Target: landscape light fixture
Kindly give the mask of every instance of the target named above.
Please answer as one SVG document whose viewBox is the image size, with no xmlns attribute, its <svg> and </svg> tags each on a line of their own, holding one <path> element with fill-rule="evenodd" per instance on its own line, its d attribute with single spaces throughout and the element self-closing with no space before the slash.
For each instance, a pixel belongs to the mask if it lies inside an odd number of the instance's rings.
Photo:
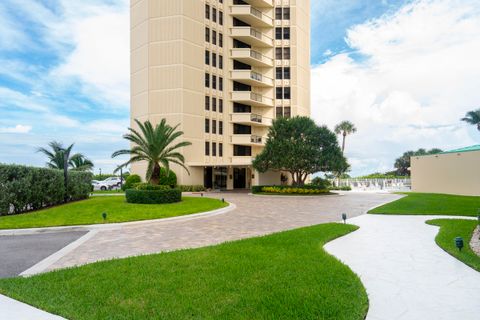
<svg viewBox="0 0 480 320">
<path fill-rule="evenodd" d="M 223 199 L 222 197 L 222 203 L 226 202 L 225 201 L 224 197 Z"/>
<path fill-rule="evenodd" d="M 107 213 L 105 212 L 103 212 L 102 215 L 104 222 L 107 218 Z"/>
<path fill-rule="evenodd" d="M 204 195 L 202 191 L 201 196 L 202 198 Z"/>
<path fill-rule="evenodd" d="M 344 224 L 346 224 L 347 214 L 346 213 L 342 213 L 342 218 L 344 222 Z"/>
<path fill-rule="evenodd" d="M 455 240 L 455 244 L 457 248 L 458 248 L 460 252 L 464 246 L 464 241 L 462 237 L 456 237 Z"/>
</svg>

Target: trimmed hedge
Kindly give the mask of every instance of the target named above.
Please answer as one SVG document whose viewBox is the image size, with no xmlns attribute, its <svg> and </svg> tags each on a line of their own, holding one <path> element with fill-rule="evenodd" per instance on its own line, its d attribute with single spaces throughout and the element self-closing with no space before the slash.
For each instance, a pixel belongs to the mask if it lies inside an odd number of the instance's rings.
<svg viewBox="0 0 480 320">
<path fill-rule="evenodd" d="M 328 193 L 329 190 L 317 186 L 311 185 L 305 185 L 300 187 L 290 186 L 252 186 L 252 194 L 264 193 L 281 194 L 319 194 Z"/>
<path fill-rule="evenodd" d="M 140 190 L 151 190 L 149 191 L 156 190 L 168 190 L 173 189 L 169 186 L 165 185 L 154 185 L 147 183 L 139 183 L 133 185 L 133 189 Z"/>
<path fill-rule="evenodd" d="M 126 179 L 126 180 L 122 187 L 122 190 L 126 191 L 124 190 L 130 189 L 134 187 L 134 184 L 141 183 L 141 178 L 139 175 L 133 174 L 134 175 L 129 175 Z"/>
<path fill-rule="evenodd" d="M 180 189 L 174 189 L 170 188 L 165 190 L 148 190 L 126 189 L 126 199 L 128 203 L 145 204 L 160 204 L 180 202 L 182 193 Z"/>
<path fill-rule="evenodd" d="M 350 191 L 353 189 L 349 186 L 343 186 L 341 187 L 330 187 L 329 190 L 336 191 Z"/>
<path fill-rule="evenodd" d="M 183 192 L 199 192 L 204 191 L 207 189 L 202 185 L 179 185 L 178 188 Z"/>
<path fill-rule="evenodd" d="M 166 169 L 162 167 L 160 171 L 159 184 L 160 185 L 171 186 L 169 187 L 175 188 L 177 184 L 177 177 L 174 171 L 170 170 L 169 169 L 169 174 L 167 175 Z"/>
<path fill-rule="evenodd" d="M 88 172 L 69 171 L 69 182 L 67 194 L 65 194 L 63 171 L 44 168 L 29 167 L 20 165 L 10 165 L 0 164 L 0 216 L 4 215 L 17 214 L 63 203 L 66 197 L 69 201 L 74 201 L 88 198 L 91 188 L 91 182 L 92 174 Z"/>
</svg>

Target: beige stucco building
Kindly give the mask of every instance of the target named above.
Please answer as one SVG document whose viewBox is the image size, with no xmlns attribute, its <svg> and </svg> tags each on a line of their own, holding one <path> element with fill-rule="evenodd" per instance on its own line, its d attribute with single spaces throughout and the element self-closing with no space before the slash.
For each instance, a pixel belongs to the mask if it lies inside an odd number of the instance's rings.
<svg viewBox="0 0 480 320">
<path fill-rule="evenodd" d="M 164 117 L 172 125 L 179 125 L 184 134 L 183 138 L 193 144 L 183 150 L 190 175 L 180 168 L 174 168 L 180 184 L 189 185 L 193 184 L 222 189 L 246 188 L 258 184 L 280 184 L 280 172 L 258 174 L 251 167 L 252 160 L 263 148 L 269 126 L 274 118 L 282 116 L 310 115 L 310 0 L 131 0 L 131 118 L 157 123 Z M 145 164 L 132 165 L 132 172 L 145 176 Z"/>
<path fill-rule="evenodd" d="M 480 145 L 449 151 L 436 155 L 420 156 L 411 157 L 411 169 L 412 191 L 416 192 L 437 193 L 463 195 L 480 196 Z"/>
</svg>

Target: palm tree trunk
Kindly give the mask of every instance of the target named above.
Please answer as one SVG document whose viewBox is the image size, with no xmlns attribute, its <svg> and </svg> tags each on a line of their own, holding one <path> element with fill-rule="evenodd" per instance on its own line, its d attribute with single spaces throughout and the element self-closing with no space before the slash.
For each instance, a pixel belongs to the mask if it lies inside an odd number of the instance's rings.
<svg viewBox="0 0 480 320">
<path fill-rule="evenodd" d="M 159 165 L 157 164 L 155 164 L 154 167 L 150 181 L 150 183 L 154 185 L 158 185 L 160 182 L 160 173 L 161 169 Z"/>
<path fill-rule="evenodd" d="M 345 131 L 343 134 L 342 149 L 342 154 L 344 153 L 345 147 L 346 135 Z"/>
<path fill-rule="evenodd" d="M 63 170 L 64 174 L 64 183 L 65 189 L 64 202 L 68 202 L 68 156 L 64 151 L 64 161 L 63 166 L 64 166 Z"/>
</svg>

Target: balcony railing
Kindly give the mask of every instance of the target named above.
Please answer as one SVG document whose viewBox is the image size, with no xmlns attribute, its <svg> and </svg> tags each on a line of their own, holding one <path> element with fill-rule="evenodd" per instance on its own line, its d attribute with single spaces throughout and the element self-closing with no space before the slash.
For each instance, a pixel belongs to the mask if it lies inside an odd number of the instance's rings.
<svg viewBox="0 0 480 320">
<path fill-rule="evenodd" d="M 253 135 L 251 137 L 251 142 L 255 144 L 262 144 L 263 142 L 263 137 L 259 136 Z"/>
<path fill-rule="evenodd" d="M 242 134 L 233 134 L 231 138 L 231 142 L 234 144 L 252 146 L 261 146 L 265 144 L 265 138 L 261 136 L 256 135 Z"/>
<path fill-rule="evenodd" d="M 274 0 L 244 0 L 244 1 L 253 6 L 258 7 L 268 7 L 270 8 L 274 6 L 273 1 Z"/>
<path fill-rule="evenodd" d="M 240 40 L 253 46 L 264 47 L 273 47 L 274 43 L 274 40 L 259 30 L 251 27 L 243 27 L 236 26 L 231 29 L 231 36 Z"/>
<path fill-rule="evenodd" d="M 231 8 L 231 15 L 239 19 L 252 26 L 265 27 L 273 27 L 274 23 L 273 19 L 265 14 L 261 11 L 249 5 L 233 5 Z"/>
<path fill-rule="evenodd" d="M 235 113 L 231 114 L 231 121 L 234 123 L 260 127 L 264 127 L 272 125 L 272 120 L 273 119 L 264 117 L 258 114 L 250 113 Z"/>
<path fill-rule="evenodd" d="M 263 87 L 274 87 L 274 80 L 271 78 L 265 76 L 260 73 L 254 71 L 248 70 L 233 70 L 231 73 L 231 78 L 241 83 L 244 83 L 248 85 Z"/>
<path fill-rule="evenodd" d="M 232 99 L 234 102 L 238 102 L 243 103 L 249 105 L 256 106 L 269 107 L 273 107 L 274 103 L 273 99 L 266 97 L 261 94 L 249 91 L 233 91 L 232 94 Z"/>
<path fill-rule="evenodd" d="M 253 66 L 272 67 L 274 63 L 274 60 L 259 52 L 249 48 L 233 48 L 232 51 L 232 58 L 233 58 L 239 61 Z"/>
</svg>

